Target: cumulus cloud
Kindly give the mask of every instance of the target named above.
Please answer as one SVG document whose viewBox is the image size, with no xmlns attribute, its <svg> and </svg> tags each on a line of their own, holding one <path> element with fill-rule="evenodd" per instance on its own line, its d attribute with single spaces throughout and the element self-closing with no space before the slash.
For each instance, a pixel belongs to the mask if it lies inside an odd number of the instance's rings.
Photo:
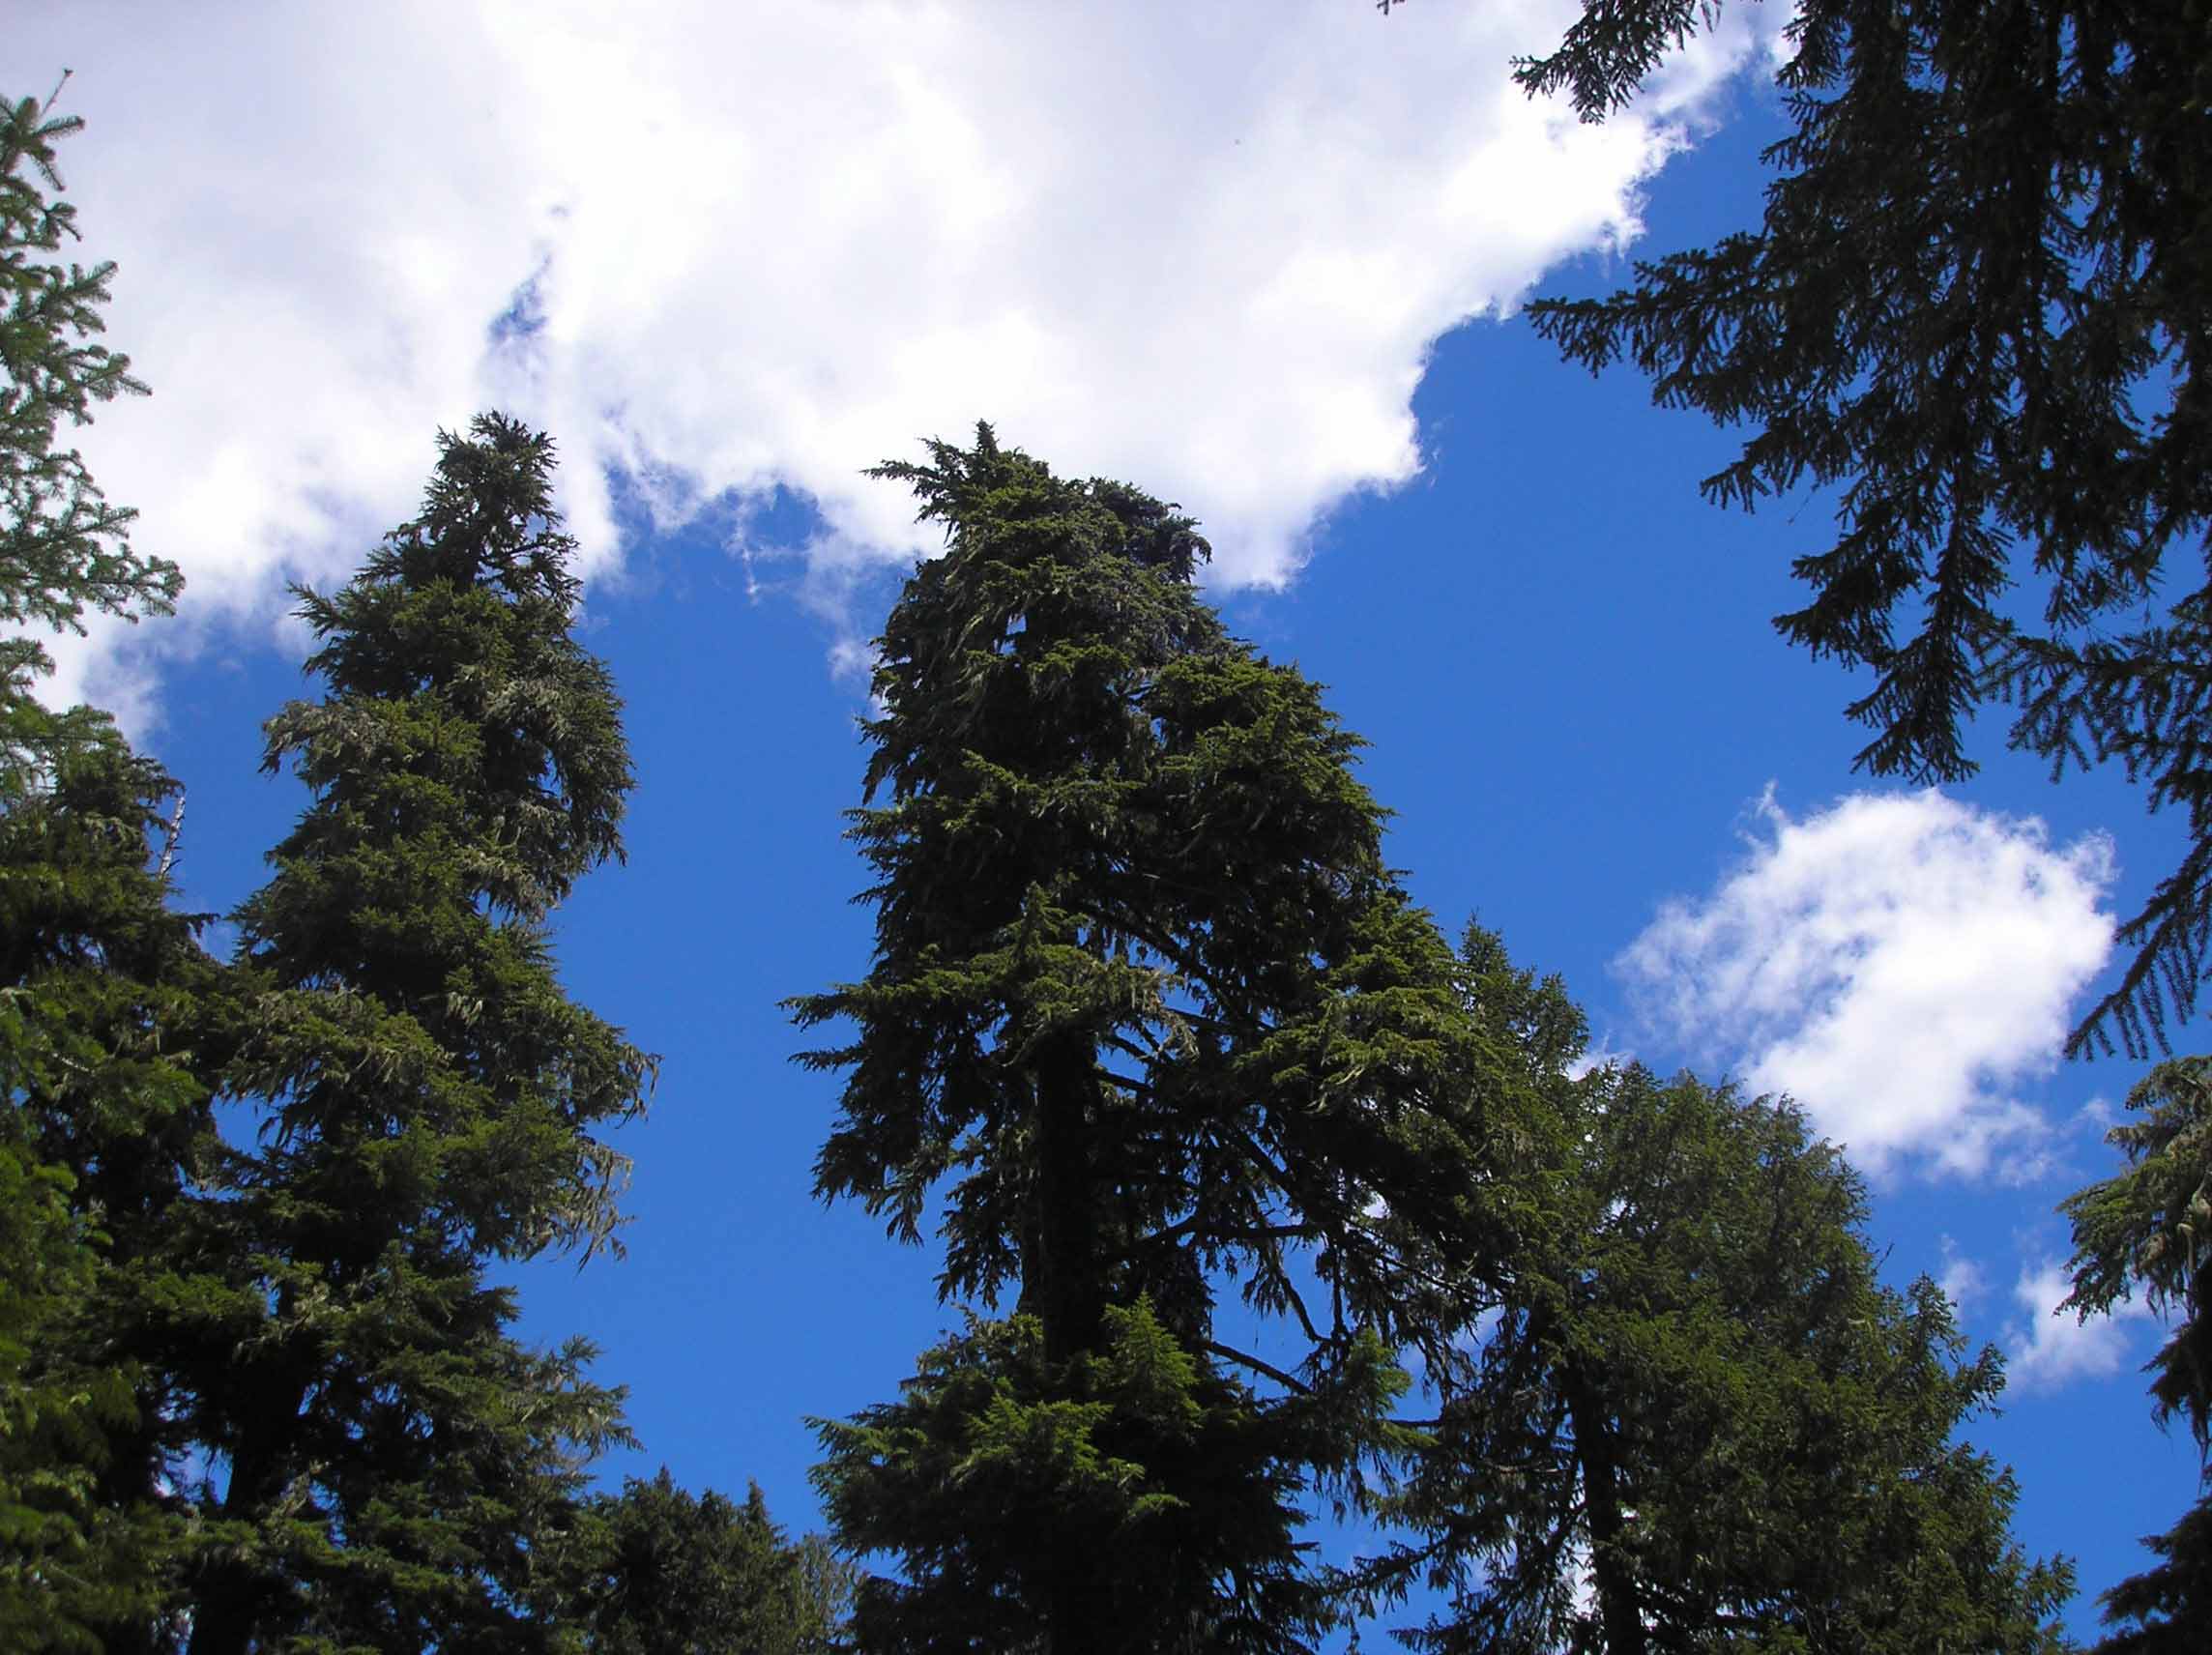
<svg viewBox="0 0 2212 1655">
<path fill-rule="evenodd" d="M 2053 1389 L 2077 1380 L 2109 1378 L 2139 1360 L 2139 1324 L 2155 1319 L 2140 1301 L 2121 1301 L 2110 1316 L 2093 1316 L 2084 1322 L 2071 1310 L 2058 1309 L 2073 1288 L 2063 1264 L 2054 1259 L 2022 1268 L 2013 1295 L 2024 1314 L 2012 1329 L 2007 1359 L 2009 1383 L 2027 1390 Z"/>
<path fill-rule="evenodd" d="M 434 429 L 496 402 L 543 423 L 564 443 L 566 506 L 597 573 L 619 561 L 610 470 L 664 527 L 715 501 L 742 508 L 782 486 L 817 506 L 821 527 L 801 566 L 828 589 L 925 546 L 902 490 L 861 479 L 861 467 L 984 417 L 1066 471 L 1135 478 L 1206 517 L 1223 582 L 1271 584 L 1293 575 L 1316 520 L 1353 492 L 1403 483 L 1421 464 L 1411 400 L 1434 340 L 1466 318 L 1504 309 L 1559 258 L 1634 236 L 1638 187 L 1709 117 L 1713 92 L 1780 21 L 1732 8 L 1632 114 L 1594 128 L 1509 87 L 1508 59 L 1557 40 L 1570 1 L 1421 8 L 1384 19 L 1352 0 L 1083 8 L 898 3 L 604 8 L 573 0 L 397 0 L 369 8 L 33 3 L 12 12 L 9 54 L 19 77 L 75 69 L 66 106 L 91 123 L 64 153 L 93 255 L 120 260 L 110 335 L 157 391 L 153 403 L 110 409 L 83 445 L 110 496 L 143 509 L 139 544 L 186 566 L 190 618 L 267 619 L 287 575 L 329 578 L 414 505 Z M 69 657 L 64 689 L 127 694 L 115 627 Z M 181 648 L 190 624 L 137 635 Z"/>
<path fill-rule="evenodd" d="M 1849 796 L 1824 812 L 1793 820 L 1772 798 L 1760 800 L 1745 861 L 1704 899 L 1671 901 L 1615 963 L 1644 1016 L 1685 1047 L 1729 1062 L 1755 1089 L 1789 1092 L 1871 1173 L 1906 1157 L 1939 1173 L 2031 1176 L 2042 1166 L 2050 1123 L 2019 1094 L 2022 1082 L 2054 1067 L 2076 996 L 2107 960 L 2113 924 L 2103 899 L 2114 874 L 2111 844 L 2100 834 L 2055 848 L 2040 821 L 1983 812 L 1936 792 Z"/>
</svg>

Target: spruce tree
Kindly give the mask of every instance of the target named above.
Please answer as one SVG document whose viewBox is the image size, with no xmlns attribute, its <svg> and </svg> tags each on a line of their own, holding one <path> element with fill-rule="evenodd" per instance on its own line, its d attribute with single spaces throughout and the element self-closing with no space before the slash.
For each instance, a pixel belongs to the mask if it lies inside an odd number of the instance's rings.
<svg viewBox="0 0 2212 1655">
<path fill-rule="evenodd" d="M 932 443 L 927 465 L 885 465 L 947 530 L 946 553 L 916 569 L 880 640 L 867 792 L 851 833 L 875 873 L 876 958 L 865 979 L 793 1002 L 802 1023 L 848 1022 L 852 1038 L 805 1060 L 847 1074 L 839 1119 L 817 1163 L 821 1194 L 859 1199 L 915 1242 L 933 1198 L 942 1199 L 943 1295 L 991 1305 L 1013 1291 L 1012 1318 L 978 1321 L 928 1355 L 902 1399 L 823 1431 L 830 1458 L 818 1476 L 841 1541 L 900 1559 L 906 1579 L 863 1582 L 855 1624 L 863 1649 L 1300 1649 L 1333 1617 L 1325 1582 L 1295 1537 L 1301 1499 L 1360 1496 L 1363 1467 L 1406 1445 L 1387 1410 L 1406 1381 L 1395 1356 L 1449 1321 L 1437 1305 L 1505 1250 L 1513 1223 L 1493 1175 L 1521 1118 L 1455 1002 L 1451 951 L 1382 864 L 1380 808 L 1351 772 L 1356 747 L 1306 679 L 1232 638 L 1191 586 L 1207 547 L 1189 517 L 1121 483 L 1064 480 L 979 426 L 973 449 Z M 1215 1295 L 1232 1283 L 1284 1345 L 1271 1358 L 1222 1337 Z"/>
<path fill-rule="evenodd" d="M 262 1107 L 257 1147 L 204 1213 L 256 1282 L 188 1379 L 192 1431 L 217 1458 L 192 1601 L 191 1655 L 264 1649 L 415 1651 L 540 1649 L 558 1637 L 539 1615 L 587 1456 L 620 1434 L 619 1395 L 586 1380 L 587 1345 L 535 1352 L 512 1338 L 513 1292 L 487 1283 L 491 1264 L 610 1240 L 621 1160 L 597 1133 L 637 1113 L 650 1065 L 613 1028 L 568 1000 L 555 975 L 545 918 L 581 874 L 617 852 L 630 770 L 608 673 L 570 634 L 579 592 L 551 495 L 551 441 L 493 414 L 447 436 L 420 515 L 389 536 L 351 583 L 332 595 L 301 591 L 325 698 L 289 706 L 268 724 L 267 767 L 295 766 L 313 800 L 273 857 L 275 876 L 236 915 L 253 997 L 228 1085 Z"/>
<path fill-rule="evenodd" d="M 1903 1294 L 1880 1284 L 1866 1237 L 1864 1189 L 1834 1148 L 1813 1140 L 1795 1108 L 1631 1067 L 1568 1078 L 1583 1044 L 1582 1019 L 1558 984 L 1513 969 L 1495 935 L 1470 928 L 1464 952 L 1472 1013 L 1527 1055 L 1529 1078 L 1558 1115 L 1560 1158 L 1548 1184 L 1560 1214 L 1452 1362 L 1431 1369 L 1443 1402 L 1433 1446 L 1393 1503 L 1396 1515 L 1426 1532 L 1377 1564 L 1370 1582 L 1401 1588 L 1423 1577 L 1449 1601 L 1408 1640 L 1417 1649 L 1499 1655 L 1749 1647 L 1815 1652 L 2053 1651 L 2065 1646 L 2050 1620 L 2071 1587 L 2066 1565 L 2028 1562 L 2009 1536 L 2012 1478 L 1952 1435 L 2002 1387 L 1994 1350 L 1965 1361 L 1948 1304 L 1925 1278 Z"/>
<path fill-rule="evenodd" d="M 1875 732 L 1859 761 L 1877 774 L 1951 781 L 1973 770 L 1964 727 L 1994 697 L 2020 709 L 2010 739 L 2054 766 L 2112 759 L 2188 821 L 2189 851 L 2120 933 L 2135 958 L 2073 1037 L 2143 1053 L 2194 1005 L 2212 935 L 2212 603 L 2202 569 L 2212 513 L 2212 166 L 2203 137 L 2212 96 L 2212 33 L 2203 0 L 1807 0 L 1793 11 L 1776 79 L 1789 131 L 1763 152 L 1772 174 L 1759 226 L 1637 266 L 1635 285 L 1605 299 L 1530 305 L 1536 329 L 1592 370 L 1625 359 L 1650 377 L 1657 402 L 1699 410 L 1745 435 L 1739 456 L 1702 484 L 1709 500 L 1745 508 L 1814 486 L 1834 489 L 1834 538 L 1795 557 L 1809 601 L 1775 622 L 1787 638 L 1874 675 L 1848 711 Z M 1714 0 L 1588 0 L 1557 51 L 1518 68 L 1525 87 L 1567 93 L 1586 120 L 1630 102 L 1668 49 L 1719 15 Z"/>
</svg>

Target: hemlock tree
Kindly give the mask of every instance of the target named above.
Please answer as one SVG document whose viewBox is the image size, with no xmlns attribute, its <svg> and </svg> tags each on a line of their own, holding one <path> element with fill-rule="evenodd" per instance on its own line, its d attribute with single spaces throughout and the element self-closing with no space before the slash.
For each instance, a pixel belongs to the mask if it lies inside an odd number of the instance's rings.
<svg viewBox="0 0 2212 1655">
<path fill-rule="evenodd" d="M 2011 740 L 2064 766 L 2112 758 L 2189 821 L 2190 850 L 2120 934 L 2135 959 L 2072 1037 L 2142 1054 L 2194 1006 L 2212 933 L 2212 593 L 2201 572 L 2212 511 L 2212 167 L 2203 137 L 2212 99 L 2212 31 L 2202 0 L 1804 0 L 1788 27 L 1790 54 L 1776 74 L 1791 131 L 1764 153 L 1773 172 L 1760 227 L 1638 266 L 1636 285 L 1606 300 L 1532 304 L 1535 328 L 1593 371 L 1625 358 L 1652 378 L 1655 400 L 1749 430 L 1738 459 L 1702 484 L 1708 499 L 1748 508 L 1809 484 L 1837 489 L 1836 539 L 1796 558 L 1811 599 L 1776 625 L 1812 652 L 1874 669 L 1874 686 L 1848 710 L 1877 733 L 1859 762 L 1878 774 L 1948 781 L 1972 771 L 1961 726 L 1992 696 L 2019 706 Z M 1588 0 L 1557 53 L 1518 66 L 1524 87 L 1566 91 L 1586 120 L 1627 103 L 1668 48 L 1719 15 L 1718 0 Z"/>
<path fill-rule="evenodd" d="M 230 1086 L 266 1103 L 258 1149 L 204 1215 L 255 1275 L 190 1380 L 193 1430 L 219 1462 L 202 1519 L 210 1541 L 193 1582 L 191 1655 L 263 1649 L 410 1651 L 548 1648 L 560 1635 L 533 1611 L 556 1568 L 583 1459 L 621 1434 L 618 1394 L 586 1381 L 581 1340 L 545 1354 L 521 1348 L 509 1333 L 514 1295 L 485 1281 L 491 1263 L 609 1241 L 620 1158 L 593 1134 L 638 1112 L 650 1065 L 616 1031 L 565 997 L 554 973 L 543 918 L 582 873 L 614 854 L 630 769 L 608 674 L 569 634 L 579 590 L 550 494 L 551 442 L 496 414 L 447 436 L 420 516 L 388 537 L 354 581 L 334 595 L 301 593 L 326 699 L 290 705 L 268 725 L 268 767 L 295 763 L 314 800 L 272 857 L 276 877 L 239 912 L 242 967 L 257 989 Z"/>
<path fill-rule="evenodd" d="M 2212 1060 L 2197 1057 L 2161 1063 L 2133 1090 L 2127 1103 L 2143 1118 L 2114 1127 L 2109 1137 L 2127 1156 L 2127 1170 L 2073 1195 L 2063 1207 L 2073 1221 L 2075 1288 L 2065 1305 L 2086 1320 L 2141 1292 L 2152 1309 L 2173 1320 L 2173 1330 L 2152 1363 L 2154 1407 L 2162 1425 L 2182 1418 L 2198 1452 L 2202 1495 L 2167 1534 L 2145 1539 L 2159 1563 L 2105 1593 L 2106 1619 L 2117 1627 L 2098 1648 L 2112 1655 L 2197 1651 L 2212 1626 Z"/>
<path fill-rule="evenodd" d="M 1925 1278 L 1903 1295 L 1881 1286 L 1864 1235 L 1864 1189 L 1832 1147 L 1811 1140 L 1796 1109 L 1632 1068 L 1565 1076 L 1582 1044 L 1582 1020 L 1557 984 L 1512 970 L 1494 935 L 1470 928 L 1465 952 L 1475 1013 L 1528 1053 L 1531 1077 L 1560 1114 L 1566 1160 L 1549 1185 L 1563 1208 L 1549 1257 L 1535 1248 L 1459 1364 L 1434 1372 L 1444 1398 L 1436 1444 L 1393 1508 L 1427 1533 L 1377 1566 L 1377 1582 L 1404 1588 L 1418 1575 L 1450 1594 L 1450 1607 L 1406 1640 L 1439 1652 L 1644 1651 L 1736 1647 L 1815 1652 L 2044 1651 L 2066 1647 L 2050 1620 L 2072 1587 L 2066 1564 L 2028 1563 L 2009 1536 L 2012 1478 L 1952 1436 L 2003 1383 L 1994 1350 L 1965 1362 L 1948 1304 Z"/>
<path fill-rule="evenodd" d="M 127 533 L 133 511 L 107 504 L 75 450 L 55 448 L 61 422 L 86 423 L 93 403 L 147 390 L 129 374 L 129 359 L 88 341 L 101 332 L 113 264 L 85 267 L 39 258 L 77 237 L 73 206 L 62 200 L 54 145 L 83 127 L 80 117 L 57 118 L 34 98 L 0 103 L 0 625 L 81 629 L 87 608 L 127 617 L 169 612 L 183 582 L 174 565 L 130 551 Z M 51 662 L 35 637 L 0 637 L 0 676 L 15 693 Z M 20 761 L 12 745 L 0 760 Z"/>
<path fill-rule="evenodd" d="M 902 1399 L 825 1431 L 825 1499 L 843 1543 L 898 1557 L 907 1580 L 862 1582 L 855 1627 L 862 1649 L 1299 1650 L 1332 1618 L 1325 1582 L 1295 1536 L 1301 1497 L 1359 1498 L 1363 1464 L 1407 1445 L 1386 1410 L 1405 1381 L 1393 1353 L 1450 1320 L 1436 1308 L 1510 1233 L 1494 1149 L 1521 1121 L 1455 1001 L 1451 951 L 1382 864 L 1379 808 L 1350 771 L 1355 748 L 1308 682 L 1231 638 L 1190 584 L 1207 547 L 1188 517 L 1121 483 L 1062 480 L 979 425 L 973 450 L 932 443 L 927 465 L 885 465 L 947 530 L 947 552 L 917 568 L 881 637 L 867 793 L 852 832 L 875 872 L 876 959 L 866 979 L 793 1002 L 802 1024 L 849 1021 L 852 1039 L 804 1060 L 847 1073 L 839 1121 L 817 1161 L 820 1194 L 859 1199 L 910 1243 L 941 1195 L 945 1295 L 983 1300 L 1019 1289 L 1012 1320 L 976 1323 L 927 1357 Z M 1274 1327 L 1271 1357 L 1232 1345 L 1216 1325 L 1216 1285 L 1229 1279 Z"/>
</svg>

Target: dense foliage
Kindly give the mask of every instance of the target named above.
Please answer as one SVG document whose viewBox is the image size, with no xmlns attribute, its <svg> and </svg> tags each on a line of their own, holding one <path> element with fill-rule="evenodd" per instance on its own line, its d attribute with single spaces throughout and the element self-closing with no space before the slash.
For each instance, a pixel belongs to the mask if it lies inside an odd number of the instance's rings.
<svg viewBox="0 0 2212 1655">
<path fill-rule="evenodd" d="M 186 1216 L 195 1183 L 218 1174 L 226 1156 L 214 1128 L 204 1040 L 226 995 L 225 973 L 196 944 L 196 922 L 170 912 L 166 878 L 148 864 L 148 833 L 173 783 L 129 750 L 105 719 L 84 711 L 53 715 L 24 698 L 8 709 L 39 783 L 0 798 L 0 1079 L 10 1102 L 0 1152 L 9 1185 L 0 1361 L 9 1419 L 1 1435 L 0 1621 L 11 1647 L 134 1647 L 131 1629 L 153 1620 L 189 1532 L 173 1476 L 188 1448 L 174 1426 L 170 1329 L 183 1306 L 221 1288 L 192 1252 Z"/>
<path fill-rule="evenodd" d="M 2072 1588 L 2065 1565 L 2028 1564 L 2009 1539 L 2012 1480 L 1953 1435 L 2002 1387 L 1995 1351 L 1963 1362 L 1949 1306 L 1926 1279 L 1902 1294 L 1878 1283 L 1860 1181 L 1787 1102 L 1751 1101 L 1685 1075 L 1665 1083 L 1640 1068 L 1600 1067 L 1570 1079 L 1583 1038 L 1581 1018 L 1557 983 L 1512 969 L 1496 936 L 1470 928 L 1464 951 L 1472 1013 L 1519 1048 L 1563 1128 L 1549 1188 L 1562 1214 L 1472 1337 L 1467 1361 L 1435 1375 L 1443 1395 L 1435 1445 L 1393 1507 L 1422 1532 L 1375 1572 L 1384 1582 L 1418 1569 L 1449 1601 L 1410 1640 L 1436 1652 L 1642 1651 L 1736 1646 L 1812 1651 L 2054 1650 L 2063 1645 L 2048 1622 Z"/>
<path fill-rule="evenodd" d="M 267 1100 L 268 1123 L 216 1215 L 247 1259 L 254 1291 L 232 1307 L 221 1364 L 193 1399 L 197 1434 L 227 1461 L 228 1480 L 206 1519 L 222 1540 L 197 1578 L 191 1655 L 262 1646 L 528 1647 L 540 1535 L 575 1493 L 583 1461 L 619 1434 L 618 1396 L 582 1379 L 588 1347 L 536 1353 L 509 1335 L 513 1294 L 485 1281 L 488 1264 L 609 1236 L 616 1157 L 593 1133 L 638 1110 L 648 1063 L 614 1031 L 566 999 L 554 975 L 541 917 L 581 873 L 612 853 L 629 774 L 612 685 L 568 632 L 577 591 L 550 496 L 550 443 L 498 416 L 480 418 L 468 439 L 447 437 L 421 516 L 393 533 L 339 594 L 302 594 L 328 696 L 289 707 L 269 723 L 268 766 L 293 759 L 314 800 L 274 856 L 276 877 L 238 913 L 253 1022 L 227 1078 L 235 1089 Z"/>
<path fill-rule="evenodd" d="M 758 1488 L 741 1504 L 712 1491 L 696 1497 L 679 1487 L 664 1468 L 653 1480 L 628 1479 L 619 1495 L 595 1495 L 583 1512 L 575 1551 L 583 1575 L 565 1612 L 581 1630 L 589 1655 L 830 1655 L 852 1593 L 850 1568 L 817 1538 L 793 1546 L 771 1520 Z"/>
<path fill-rule="evenodd" d="M 912 1583 L 866 1582 L 859 1619 L 863 1647 L 1008 1646 L 1298 1649 L 1328 1621 L 1327 1604 L 1290 1537 L 1301 1490 L 1355 1487 L 1362 1460 L 1390 1446 L 1391 1351 L 1436 1336 L 1439 1305 L 1503 1249 L 1513 1225 L 1494 1177 L 1521 1107 L 1455 1002 L 1451 952 L 1381 862 L 1381 812 L 1350 771 L 1355 748 L 1306 680 L 1230 638 L 1189 583 L 1206 547 L 1188 518 L 1122 484 L 1063 480 L 980 427 L 973 450 L 932 444 L 929 466 L 887 465 L 947 528 L 948 549 L 915 571 L 880 640 L 868 789 L 888 798 L 857 813 L 853 834 L 876 872 L 877 958 L 865 980 L 795 1002 L 804 1023 L 850 1019 L 855 1038 L 807 1060 L 849 1071 L 840 1119 L 818 1162 L 822 1194 L 861 1198 L 909 1241 L 943 1183 L 944 1292 L 991 1299 L 1018 1286 L 1020 1318 L 935 1351 L 904 1400 L 827 1434 L 826 1494 L 847 1542 L 901 1554 Z M 982 1439 L 1021 1490 L 1001 1549 L 973 1528 L 972 1454 Z M 1230 1346 L 1216 1325 L 1216 1292 L 1234 1281 L 1253 1310 L 1289 1321 L 1280 1363 Z M 1118 1591 L 1122 1546 L 1158 1559 L 1155 1590 Z M 1196 1547 L 1186 1527 L 1194 1510 L 1235 1522 Z M 956 1634 L 940 1623 L 947 1605 L 977 1618 Z"/>
</svg>

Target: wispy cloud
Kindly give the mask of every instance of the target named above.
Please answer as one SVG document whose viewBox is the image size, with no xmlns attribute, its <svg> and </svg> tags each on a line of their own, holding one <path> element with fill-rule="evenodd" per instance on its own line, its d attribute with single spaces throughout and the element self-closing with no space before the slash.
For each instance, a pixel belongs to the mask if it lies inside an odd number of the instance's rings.
<svg viewBox="0 0 2212 1655">
<path fill-rule="evenodd" d="M 1634 1051 L 1615 1048 L 1609 1037 L 1602 1037 L 1564 1065 L 1567 1078 L 1580 1081 L 1595 1071 L 1624 1068 L 1636 1060 Z"/>
<path fill-rule="evenodd" d="M 1940 1236 L 1942 1267 L 1936 1282 L 1956 1312 L 1963 1317 L 1969 1305 L 1980 1298 L 1987 1289 L 1986 1275 L 1979 1263 L 1962 1251 L 1950 1234 Z"/>
<path fill-rule="evenodd" d="M 2073 1001 L 2109 956 L 2113 921 L 2103 901 L 2113 875 L 2111 845 L 2101 834 L 2054 848 L 2041 821 L 1983 812 L 1935 792 L 1855 796 L 1800 821 L 1763 798 L 1743 863 L 1703 899 L 1672 901 L 1615 963 L 1645 1016 L 1683 1047 L 1730 1064 L 1756 1089 L 1790 1092 L 1861 1165 L 1877 1174 L 1904 1157 L 1944 1174 L 2031 1176 L 2045 1165 L 2050 1122 L 2020 1095 L 2022 1083 L 2055 1065 Z"/>
<path fill-rule="evenodd" d="M 803 556 L 828 584 L 924 546 L 903 491 L 860 479 L 861 467 L 983 418 L 1069 471 L 1138 478 L 1206 517 L 1225 582 L 1280 583 L 1295 570 L 1316 517 L 1352 492 L 1404 482 L 1422 463 L 1410 402 L 1433 341 L 1463 319 L 1510 306 L 1548 265 L 1638 232 L 1638 186 L 1687 139 L 1727 73 L 1761 50 L 1742 11 L 1689 51 L 1637 112 L 1592 128 L 1508 86 L 1509 58 L 1556 41 L 1572 5 L 1425 7 L 1386 19 L 1349 0 L 1125 7 L 671 4 L 609 9 L 568 0 L 153 8 L 86 2 L 15 9 L 9 60 L 33 81 L 73 65 L 69 107 L 91 121 L 63 158 L 96 256 L 120 260 L 110 335 L 157 391 L 152 403 L 110 409 L 83 445 L 112 498 L 143 508 L 139 543 L 186 565 L 190 617 L 267 618 L 288 574 L 328 579 L 414 504 L 433 430 L 494 401 L 549 425 L 565 445 L 567 507 L 598 572 L 618 561 L 608 468 L 663 522 L 783 486 L 818 507 L 824 531 Z M 65 689 L 125 694 L 114 627 L 70 654 Z M 190 624 L 140 635 L 176 649 Z"/>
</svg>

